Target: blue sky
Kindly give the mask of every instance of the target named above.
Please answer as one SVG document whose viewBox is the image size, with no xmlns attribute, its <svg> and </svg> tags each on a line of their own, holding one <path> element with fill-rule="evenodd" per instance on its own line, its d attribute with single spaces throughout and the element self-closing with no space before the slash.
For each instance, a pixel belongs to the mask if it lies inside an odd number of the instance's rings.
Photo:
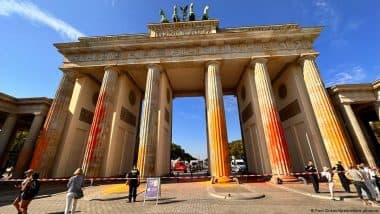
<svg viewBox="0 0 380 214">
<path fill-rule="evenodd" d="M 0 0 L 0 91 L 16 97 L 53 97 L 61 76 L 58 68 L 63 59 L 53 46 L 54 43 L 75 41 L 78 36 L 86 36 L 140 33 L 146 32 L 146 24 L 159 22 L 159 8 L 163 9 L 170 18 L 172 13 L 172 6 L 176 4 L 180 6 L 191 3 L 191 1 L 161 1 L 97 0 L 33 1 Z M 327 86 L 342 83 L 357 83 L 370 82 L 380 78 L 380 39 L 380 1 L 374 0 L 363 0 L 359 1 L 351 0 L 298 0 L 280 1 L 276 0 L 256 1 L 219 1 L 213 1 L 194 1 L 196 16 L 200 18 L 205 4 L 210 6 L 209 14 L 211 18 L 220 19 L 220 27 L 230 27 L 293 23 L 297 23 L 303 26 L 326 26 L 315 44 L 315 49 L 321 53 L 317 60 L 322 76 Z M 196 156 L 206 157 L 206 132 L 204 114 L 204 98 L 199 98 L 174 99 L 173 141 L 182 146 Z M 225 103 L 228 131 L 229 141 L 241 138 L 235 97 L 225 97 Z"/>
</svg>

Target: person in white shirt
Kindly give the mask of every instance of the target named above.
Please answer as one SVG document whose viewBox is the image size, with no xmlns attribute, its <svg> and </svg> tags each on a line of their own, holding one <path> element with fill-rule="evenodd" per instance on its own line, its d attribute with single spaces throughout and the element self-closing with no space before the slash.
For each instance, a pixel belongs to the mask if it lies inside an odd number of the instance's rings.
<svg viewBox="0 0 380 214">
<path fill-rule="evenodd" d="M 323 172 L 321 172 L 321 177 L 325 177 L 327 180 L 327 182 L 330 194 L 330 199 L 333 200 L 334 200 L 334 189 L 333 174 L 332 170 L 325 166 L 323 168 Z"/>
<path fill-rule="evenodd" d="M 360 172 L 362 173 L 365 185 L 366 185 L 369 190 L 372 197 L 375 198 L 376 198 L 376 193 L 375 186 L 372 185 L 371 178 L 370 169 L 363 163 L 361 163 L 358 167 Z"/>
</svg>

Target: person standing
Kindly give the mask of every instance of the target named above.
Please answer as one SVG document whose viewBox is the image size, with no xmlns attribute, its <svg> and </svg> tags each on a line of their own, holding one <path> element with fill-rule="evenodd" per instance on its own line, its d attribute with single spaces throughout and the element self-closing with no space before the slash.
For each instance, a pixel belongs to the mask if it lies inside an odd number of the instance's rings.
<svg viewBox="0 0 380 214">
<path fill-rule="evenodd" d="M 370 170 L 364 163 L 361 163 L 358 167 L 359 170 L 362 174 L 364 181 L 365 184 L 369 190 L 371 195 L 372 195 L 372 198 L 376 198 L 376 194 L 375 185 L 374 187 L 371 181 L 371 177 Z"/>
<path fill-rule="evenodd" d="M 333 200 L 334 200 L 334 192 L 333 188 L 334 188 L 333 178 L 333 174 L 332 170 L 327 167 L 324 166 L 323 168 L 323 172 L 321 173 L 321 177 L 325 177 L 327 181 L 328 186 L 330 194 L 330 199 Z"/>
<path fill-rule="evenodd" d="M 22 182 L 21 184 L 17 185 L 15 185 L 15 187 L 20 189 L 20 191 L 13 203 L 13 205 L 17 210 L 18 214 L 22 214 L 27 213 L 27 208 L 31 200 L 29 200 L 26 196 L 25 198 L 25 193 L 28 187 L 31 183 L 32 179 L 33 169 L 30 169 L 24 172 L 26 177 Z"/>
<path fill-rule="evenodd" d="M 376 167 L 372 167 L 369 172 L 371 177 L 371 182 L 375 188 L 376 190 L 376 192 L 379 198 L 380 195 L 380 180 L 377 174 L 378 174 L 378 169 Z"/>
<path fill-rule="evenodd" d="M 366 204 L 368 204 L 366 200 L 364 200 L 362 193 L 362 189 L 365 191 L 369 200 L 372 204 L 373 205 L 377 205 L 377 203 L 370 192 L 370 191 L 364 182 L 364 178 L 363 175 L 355 166 L 351 165 L 349 169 L 345 174 L 346 176 L 350 177 L 357 191 L 357 193 L 360 199 Z"/>
<path fill-rule="evenodd" d="M 128 203 L 129 201 L 130 203 L 133 197 L 133 202 L 136 202 L 137 192 L 137 187 L 139 186 L 140 182 L 140 173 L 135 164 L 132 169 L 127 175 L 127 184 L 129 187 Z"/>
<path fill-rule="evenodd" d="M 350 184 L 349 181 L 345 175 L 345 169 L 342 165 L 342 162 L 340 161 L 338 161 L 336 165 L 331 169 L 335 171 L 336 171 L 341 182 L 342 186 L 346 192 L 350 193 L 351 192 L 350 188 Z"/>
<path fill-rule="evenodd" d="M 305 166 L 305 171 L 309 173 L 310 173 L 309 176 L 310 179 L 313 184 L 313 186 L 315 193 L 319 193 L 319 188 L 318 173 L 316 167 L 314 166 L 312 161 L 310 160 L 309 159 L 307 166 Z"/>
<path fill-rule="evenodd" d="M 69 180 L 67 184 L 67 192 L 66 199 L 65 212 L 63 213 L 68 214 L 70 210 L 72 212 L 70 213 L 75 213 L 76 205 L 79 198 L 83 197 L 83 192 L 82 188 L 84 180 L 83 170 L 81 168 L 77 168 L 73 174 L 73 175 Z"/>
</svg>

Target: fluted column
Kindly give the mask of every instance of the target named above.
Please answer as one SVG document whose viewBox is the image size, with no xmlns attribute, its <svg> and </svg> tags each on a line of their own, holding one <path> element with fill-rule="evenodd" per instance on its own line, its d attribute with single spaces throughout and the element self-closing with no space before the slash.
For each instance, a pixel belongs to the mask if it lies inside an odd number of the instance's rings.
<svg viewBox="0 0 380 214">
<path fill-rule="evenodd" d="M 217 181 L 221 183 L 230 181 L 229 175 L 230 176 L 229 153 L 224 107 L 223 96 L 220 73 L 220 62 L 216 61 L 212 61 L 207 63 L 207 67 L 206 76 L 206 97 L 207 113 L 209 153 L 210 155 L 211 174 Z"/>
<path fill-rule="evenodd" d="M 276 178 L 292 180 L 294 178 L 289 175 L 291 167 L 291 162 L 287 145 L 284 133 L 281 122 L 276 105 L 272 89 L 271 82 L 267 69 L 266 65 L 267 59 L 263 58 L 252 59 L 251 65 L 254 67 L 254 77 L 258 98 L 258 103 L 263 125 L 265 138 L 269 154 L 273 178 Z"/>
<path fill-rule="evenodd" d="M 376 167 L 376 163 L 368 145 L 365 137 L 350 104 L 342 104 L 345 115 L 346 113 L 347 118 L 350 122 L 349 127 L 350 125 L 351 132 L 355 137 L 361 148 L 368 163 L 370 167 Z"/>
<path fill-rule="evenodd" d="M 321 79 L 318 69 L 314 60 L 316 56 L 314 55 L 305 55 L 300 58 L 300 63 L 302 67 L 305 84 L 312 106 L 323 141 L 328 154 L 331 165 L 335 165 L 340 160 L 346 167 L 355 162 L 347 139 L 344 133 L 343 128 L 339 122 L 328 94 Z"/>
<path fill-rule="evenodd" d="M 72 94 L 75 82 L 76 73 L 72 72 L 64 72 L 59 86 L 56 93 L 43 127 L 40 133 L 33 156 L 30 167 L 39 171 L 40 173 L 40 177 L 44 177 L 48 176 L 52 167 L 59 145 L 68 113 L 68 109 Z"/>
<path fill-rule="evenodd" d="M 91 126 L 87 143 L 86 148 L 84 159 L 82 165 L 85 175 L 89 177 L 101 176 L 102 168 L 103 157 L 104 157 L 108 148 L 111 127 L 112 119 L 112 113 L 114 109 L 115 96 L 118 79 L 118 71 L 116 67 L 110 66 L 105 68 L 105 72 L 103 78 L 97 102 L 93 119 Z"/>
<path fill-rule="evenodd" d="M 138 160 L 137 164 L 140 171 L 140 175 L 143 177 L 155 176 L 155 168 L 156 156 L 158 115 L 159 89 L 161 69 L 163 69 L 159 65 L 153 64 L 149 64 L 145 91 L 144 104 L 142 115 L 142 123 L 141 127 L 139 148 L 138 155 Z"/>
<path fill-rule="evenodd" d="M 17 119 L 17 114 L 11 113 L 9 113 L 4 123 L 0 132 L 0 160 L 6 147 L 8 143 L 10 137 L 12 133 L 16 123 Z"/>
<path fill-rule="evenodd" d="M 376 101 L 374 105 L 376 113 L 378 117 L 378 120 L 380 120 L 380 101 Z"/>
<path fill-rule="evenodd" d="M 39 134 L 42 125 L 44 120 L 45 114 L 38 112 L 34 117 L 26 139 L 20 152 L 18 158 L 15 168 L 15 172 L 14 177 L 22 177 L 24 171 L 27 169 L 33 154 L 33 151 L 35 146 L 35 142 Z"/>
</svg>

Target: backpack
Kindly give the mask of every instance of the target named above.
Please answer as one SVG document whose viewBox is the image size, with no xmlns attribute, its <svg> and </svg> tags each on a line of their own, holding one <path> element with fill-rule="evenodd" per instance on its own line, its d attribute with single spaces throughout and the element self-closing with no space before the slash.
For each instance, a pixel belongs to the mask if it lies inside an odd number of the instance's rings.
<svg viewBox="0 0 380 214">
<path fill-rule="evenodd" d="M 35 197 L 38 193 L 40 188 L 40 182 L 37 180 L 32 180 L 30 186 L 25 190 L 24 195 L 24 199 L 31 199 Z"/>
</svg>

